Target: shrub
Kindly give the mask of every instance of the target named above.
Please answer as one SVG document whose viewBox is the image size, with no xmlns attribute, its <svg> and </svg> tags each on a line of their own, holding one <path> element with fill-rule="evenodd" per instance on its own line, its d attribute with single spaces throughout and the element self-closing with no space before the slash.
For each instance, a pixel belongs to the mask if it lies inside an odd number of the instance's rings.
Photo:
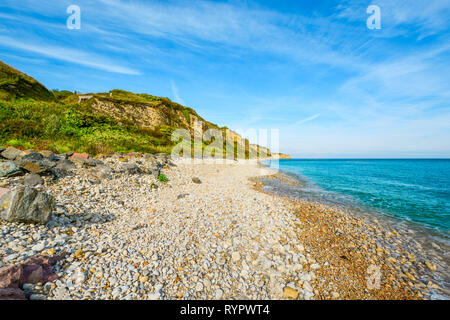
<svg viewBox="0 0 450 320">
<path fill-rule="evenodd" d="M 164 174 L 160 174 L 158 177 L 158 180 L 162 182 L 168 182 L 169 180 Z"/>
</svg>

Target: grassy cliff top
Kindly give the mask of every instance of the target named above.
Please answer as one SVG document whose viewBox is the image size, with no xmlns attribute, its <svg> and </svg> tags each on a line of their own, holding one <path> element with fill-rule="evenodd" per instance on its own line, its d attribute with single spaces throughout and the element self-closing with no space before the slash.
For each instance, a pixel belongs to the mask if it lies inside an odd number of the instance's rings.
<svg viewBox="0 0 450 320">
<path fill-rule="evenodd" d="M 44 101 L 55 101 L 55 95 L 40 83 L 31 77 L 12 67 L 0 61 L 0 100 L 10 100 L 20 98 L 27 98 Z"/>
</svg>

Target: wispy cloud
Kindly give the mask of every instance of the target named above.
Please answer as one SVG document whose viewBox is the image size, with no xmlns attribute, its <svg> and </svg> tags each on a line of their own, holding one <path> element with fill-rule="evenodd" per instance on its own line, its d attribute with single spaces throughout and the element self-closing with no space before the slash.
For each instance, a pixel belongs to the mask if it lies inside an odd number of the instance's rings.
<svg viewBox="0 0 450 320">
<path fill-rule="evenodd" d="M 93 57 L 92 55 L 82 51 L 55 46 L 49 46 L 33 44 L 29 44 L 21 41 L 20 42 L 8 37 L 0 36 L 0 44 L 4 46 L 28 51 L 63 61 L 74 63 L 92 68 L 110 72 L 131 75 L 138 75 L 141 73 L 136 70 L 118 65 L 113 62 L 105 63 L 108 59 L 100 57 Z"/>
<path fill-rule="evenodd" d="M 312 116 L 305 119 L 300 120 L 295 123 L 296 126 L 299 126 L 303 124 L 318 118 L 319 116 L 320 118 L 320 114 L 316 114 Z"/>
<path fill-rule="evenodd" d="M 185 103 L 181 97 L 180 97 L 178 88 L 173 80 L 171 80 L 171 88 L 174 99 L 174 101 L 184 105 Z"/>
</svg>

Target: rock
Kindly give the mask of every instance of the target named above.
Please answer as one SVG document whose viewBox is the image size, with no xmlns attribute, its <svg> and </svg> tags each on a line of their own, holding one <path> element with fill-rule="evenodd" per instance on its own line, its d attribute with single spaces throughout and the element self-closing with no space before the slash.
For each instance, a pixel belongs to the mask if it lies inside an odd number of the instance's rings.
<svg viewBox="0 0 450 320">
<path fill-rule="evenodd" d="M 48 298 L 45 295 L 41 294 L 34 294 L 30 295 L 29 299 L 32 300 L 45 300 Z"/>
<path fill-rule="evenodd" d="M 155 292 L 157 293 L 152 293 L 148 294 L 148 300 L 159 300 L 161 296 L 159 292 Z"/>
<path fill-rule="evenodd" d="M 35 284 L 43 281 L 44 271 L 42 266 L 40 265 L 34 264 L 36 265 L 25 266 L 23 269 L 23 276 L 21 280 L 22 283 L 30 283 Z"/>
<path fill-rule="evenodd" d="M 89 154 L 85 153 L 74 153 L 68 158 L 71 160 L 85 160 L 89 159 Z"/>
<path fill-rule="evenodd" d="M 196 284 L 195 290 L 198 292 L 202 291 L 204 287 L 203 283 L 199 282 Z"/>
<path fill-rule="evenodd" d="M 31 248 L 33 251 L 37 251 L 39 252 L 44 250 L 45 246 L 43 243 L 40 243 L 35 245 Z"/>
<path fill-rule="evenodd" d="M 19 162 L 19 166 L 24 169 L 32 173 L 36 174 L 45 172 L 50 169 L 56 166 L 56 163 L 48 159 L 43 157 L 40 153 L 34 152 L 31 153 L 22 157 Z"/>
<path fill-rule="evenodd" d="M 19 257 L 19 254 L 15 253 L 17 254 L 13 254 L 9 255 L 2 260 L 6 263 L 7 263 L 16 259 Z"/>
<path fill-rule="evenodd" d="M 178 200 L 183 198 L 187 196 L 189 196 L 189 194 L 185 193 L 187 194 L 181 194 L 177 196 L 177 198 Z"/>
<path fill-rule="evenodd" d="M 223 295 L 223 290 L 219 288 L 219 290 L 218 288 L 215 292 L 215 299 L 222 299 Z"/>
<path fill-rule="evenodd" d="M 240 260 L 241 256 L 239 252 L 233 252 L 231 256 L 231 260 L 234 262 L 236 262 Z"/>
<path fill-rule="evenodd" d="M 338 292 L 332 292 L 331 295 L 332 298 L 335 299 L 339 299 L 340 295 Z"/>
<path fill-rule="evenodd" d="M 38 185 L 42 185 L 44 184 L 44 180 L 38 175 L 36 174 L 29 174 L 25 177 L 24 182 L 24 184 L 30 187 L 34 187 Z"/>
<path fill-rule="evenodd" d="M 10 177 L 22 174 L 22 172 L 20 169 L 14 162 L 10 161 L 5 161 L 7 162 L 0 162 L 0 177 Z"/>
<path fill-rule="evenodd" d="M 393 257 L 389 257 L 385 260 L 393 264 L 394 264 L 398 261 Z"/>
<path fill-rule="evenodd" d="M 21 157 L 20 161 L 39 161 L 44 159 L 44 156 L 41 154 L 37 152 L 30 152 L 25 155 Z"/>
<path fill-rule="evenodd" d="M 8 188 L 4 188 L 0 187 L 0 199 L 6 194 L 11 190 Z"/>
<path fill-rule="evenodd" d="M 313 292 L 313 288 L 312 287 L 308 281 L 304 281 L 303 285 L 302 286 L 305 291 L 309 292 Z"/>
<path fill-rule="evenodd" d="M 93 159 L 76 159 L 73 161 L 76 161 L 80 163 L 86 168 L 92 167 L 96 167 L 97 165 L 99 160 Z"/>
<path fill-rule="evenodd" d="M 17 186 L 0 199 L 0 218 L 6 221 L 11 222 L 36 223 L 46 223 L 48 222 L 54 207 L 54 198 L 42 191 L 38 191 L 29 187 Z"/>
<path fill-rule="evenodd" d="M 17 149 L 13 147 L 9 147 L 1 153 L 1 156 L 9 160 L 15 160 L 20 157 L 23 153 L 22 151 Z"/>
<path fill-rule="evenodd" d="M 26 300 L 26 298 L 23 291 L 21 289 L 17 288 L 1 288 L 0 291 L 0 300 Z"/>
<path fill-rule="evenodd" d="M 17 264 L 18 265 L 14 265 L 6 266 L 0 269 L 0 288 L 13 288 L 18 287 L 23 276 L 23 269 L 21 265 Z"/>
<path fill-rule="evenodd" d="M 139 168 L 136 164 L 132 163 L 127 163 L 122 165 L 121 172 L 127 173 L 130 174 L 139 174 L 143 173 L 142 169 Z"/>
<path fill-rule="evenodd" d="M 82 249 L 79 249 L 75 252 L 74 257 L 77 259 L 81 259 L 84 255 L 84 253 Z"/>
<path fill-rule="evenodd" d="M 59 159 L 52 151 L 46 150 L 41 150 L 39 151 L 38 151 L 42 156 L 50 160 L 51 161 L 58 161 Z"/>
<path fill-rule="evenodd" d="M 139 282 L 144 283 L 148 282 L 148 278 L 149 280 L 148 276 L 143 276 L 139 277 Z"/>
<path fill-rule="evenodd" d="M 104 164 L 98 164 L 97 167 L 100 171 L 101 172 L 104 174 L 111 174 L 115 171 L 112 168 Z"/>
<path fill-rule="evenodd" d="M 60 160 L 55 167 L 55 169 L 57 169 L 68 172 L 72 170 L 72 169 L 76 169 L 76 166 L 71 160 L 65 159 L 61 160 Z"/>
<path fill-rule="evenodd" d="M 312 270 L 316 270 L 320 268 L 320 265 L 316 263 L 312 264 L 310 266 L 311 271 Z"/>
<path fill-rule="evenodd" d="M 29 278 L 34 270 L 33 276 L 41 275 L 39 271 L 36 273 L 37 266 L 40 266 L 42 269 L 42 274 L 40 282 L 45 283 L 54 281 L 59 277 L 55 274 L 53 270 L 53 266 L 59 261 L 65 258 L 68 254 L 63 252 L 59 254 L 51 256 L 36 255 L 26 260 L 23 264 L 23 276 L 21 280 L 21 284 L 25 283 L 31 279 L 27 279 L 28 276 Z"/>
<path fill-rule="evenodd" d="M 426 263 L 425 261 L 426 266 L 432 271 L 436 271 L 436 266 L 433 264 L 427 261 Z"/>
<path fill-rule="evenodd" d="M 192 177 L 192 182 L 196 183 L 197 184 L 201 184 L 202 182 L 199 178 L 195 177 L 193 179 Z"/>
<path fill-rule="evenodd" d="M 285 287 L 283 290 L 283 296 L 294 299 L 297 299 L 300 292 L 290 287 Z"/>
</svg>

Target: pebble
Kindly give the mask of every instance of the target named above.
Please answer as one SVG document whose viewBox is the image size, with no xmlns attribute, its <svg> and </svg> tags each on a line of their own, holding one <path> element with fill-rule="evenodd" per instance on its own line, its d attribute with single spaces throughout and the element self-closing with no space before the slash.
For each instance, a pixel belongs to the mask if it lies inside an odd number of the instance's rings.
<svg viewBox="0 0 450 320">
<path fill-rule="evenodd" d="M 226 299 L 243 297 L 256 300 L 289 298 L 294 299 L 313 299 L 318 291 L 314 270 L 331 269 L 334 265 L 312 256 L 313 249 L 298 241 L 299 223 L 288 200 L 273 201 L 273 196 L 254 190 L 248 178 L 275 173 L 270 170 L 247 164 L 243 165 L 228 164 L 220 167 L 209 165 L 193 166 L 182 162 L 161 171 L 170 181 L 161 184 L 152 174 L 128 174 L 122 171 L 118 155 L 101 160 L 112 170 L 107 180 L 94 167 L 85 169 L 78 162 L 73 176 L 64 177 L 46 186 L 47 192 L 55 196 L 56 212 L 46 226 L 40 226 L 0 222 L 0 262 L 7 263 L 18 261 L 47 249 L 44 253 L 68 252 L 71 256 L 54 266 L 60 279 L 42 286 L 43 293 L 33 293 L 33 299 L 152 299 Z M 143 168 L 154 167 L 152 159 L 127 157 L 127 162 Z M 333 287 L 330 295 L 334 300 L 343 297 Z M 396 265 L 399 256 L 384 259 Z M 427 261 L 426 268 L 436 270 L 436 264 Z M 102 183 L 93 185 L 90 181 L 93 175 Z M 201 183 L 193 183 L 192 177 L 201 176 Z M 421 257 L 417 256 L 410 263 L 419 263 Z M 407 269 L 408 274 L 415 278 L 416 274 Z M 427 286 L 434 290 L 434 282 Z"/>
</svg>

